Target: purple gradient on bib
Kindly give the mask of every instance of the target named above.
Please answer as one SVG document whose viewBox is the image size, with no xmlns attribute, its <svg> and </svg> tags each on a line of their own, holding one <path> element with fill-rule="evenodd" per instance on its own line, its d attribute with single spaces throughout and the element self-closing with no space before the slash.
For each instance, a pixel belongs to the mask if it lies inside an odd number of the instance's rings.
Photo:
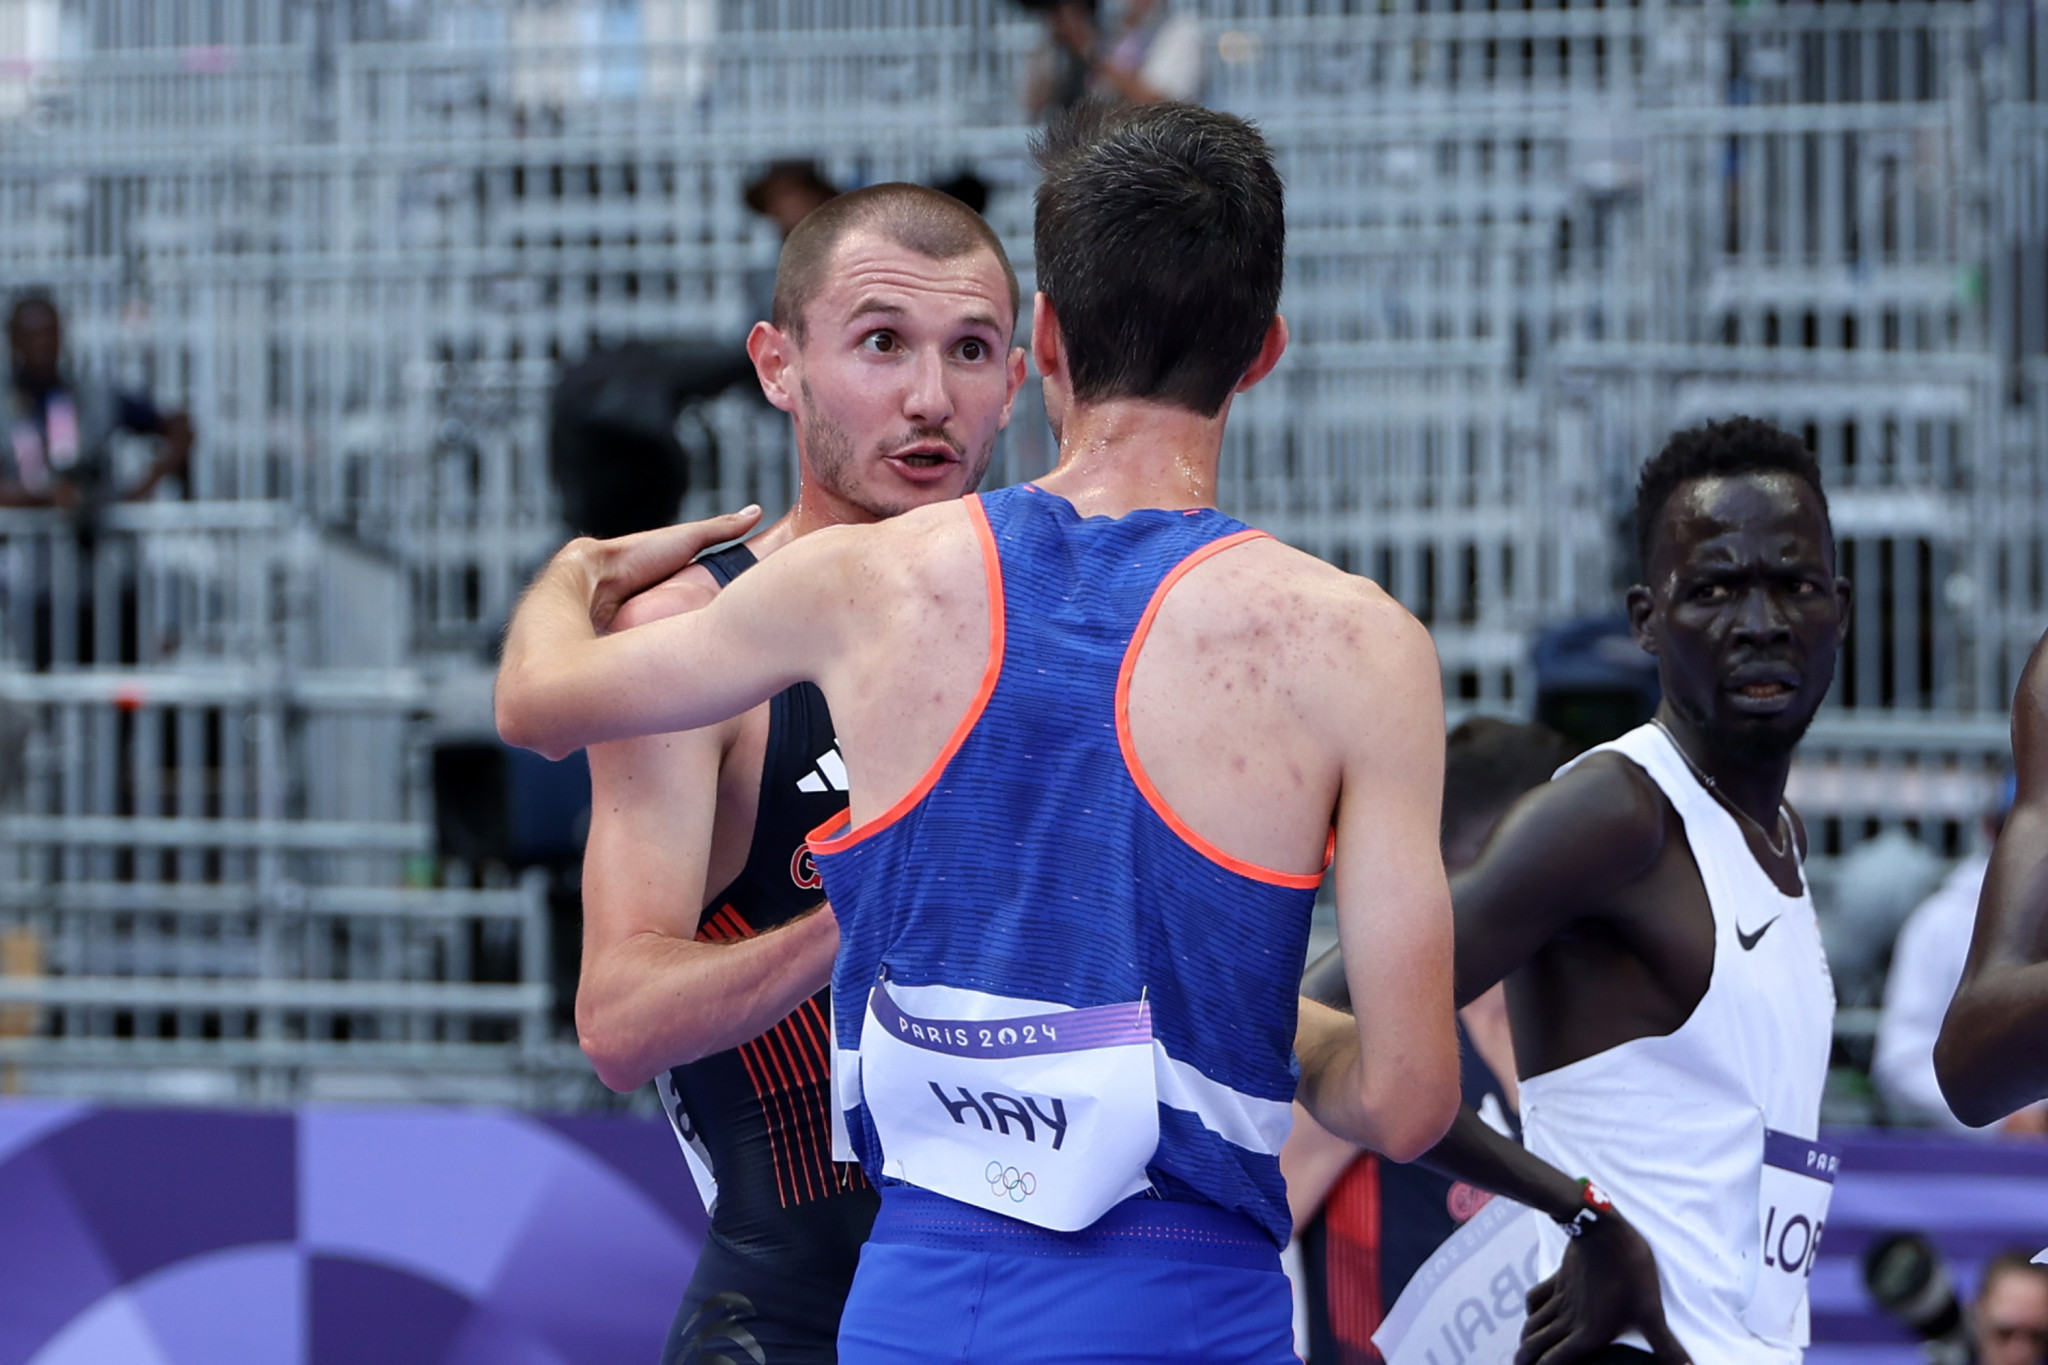
<svg viewBox="0 0 2048 1365">
<path fill-rule="evenodd" d="M 985 1020 L 932 1020 L 903 1013 L 883 984 L 877 985 L 870 996 L 870 1010 L 892 1037 L 921 1049 L 959 1057 L 1001 1059 L 1076 1052 L 1108 1047 L 1149 1044 L 1153 1037 L 1150 1004 L 1145 1001 L 1115 1004 L 1033 1016 Z"/>
<path fill-rule="evenodd" d="M 1764 1162 L 1768 1165 L 1829 1184 L 1834 1184 L 1842 1150 L 1839 1146 L 1767 1129 L 1765 1133 Z"/>
</svg>

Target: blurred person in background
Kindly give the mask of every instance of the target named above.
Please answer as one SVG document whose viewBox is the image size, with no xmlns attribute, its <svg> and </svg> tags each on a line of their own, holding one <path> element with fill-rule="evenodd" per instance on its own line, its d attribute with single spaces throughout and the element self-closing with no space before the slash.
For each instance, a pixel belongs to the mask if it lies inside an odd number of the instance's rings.
<svg viewBox="0 0 2048 1365">
<path fill-rule="evenodd" d="M 1327 1132 L 1297 1103 L 1295 1125 L 1280 1156 L 1297 1233 L 1302 1239 L 1308 1291 L 1310 1358 L 1320 1365 L 1368 1365 L 1381 1359 L 1370 1337 L 1413 1274 L 1456 1229 L 1492 1197 L 1418 1164 L 1391 1164 Z M 1453 877 L 1474 863 L 1505 811 L 1526 791 L 1544 782 L 1573 755 L 1569 742 L 1543 726 L 1475 717 L 1448 735 L 1441 837 L 1446 872 Z M 1516 1076 L 1503 986 L 1497 985 L 1459 1012 L 1463 1102 L 1504 1133 L 1515 1137 Z M 1349 1009 L 1340 953 L 1333 949 L 1309 968 L 1301 986 L 1303 995 L 1336 1008 Z"/>
<path fill-rule="evenodd" d="M 839 1315 L 876 1210 L 876 1195 L 856 1165 L 833 1161 L 829 1140 L 829 991 L 822 990 L 839 938 L 803 838 L 848 804 L 846 772 L 822 693 L 806 682 L 722 726 L 592 746 L 592 820 L 584 863 L 585 947 L 576 1005 L 579 1039 L 607 1086 L 626 1092 L 654 1080 L 704 1194 L 717 1191 L 708 1237 L 664 1351 L 668 1365 L 752 1359 L 758 1365 L 815 1365 L 833 1360 Z M 792 418 L 802 478 L 795 507 L 752 540 L 712 554 L 625 604 L 612 624 L 619 630 L 702 607 L 760 559 L 821 527 L 878 520 L 974 490 L 1025 375 L 1023 353 L 1009 346 L 1018 307 L 1017 281 L 997 237 L 957 199 L 915 185 L 887 184 L 832 198 L 792 231 L 783 247 L 770 320 L 755 324 L 747 344 L 764 395 Z"/>
<path fill-rule="evenodd" d="M 1998 1253 L 1987 1262 L 1971 1314 L 1971 1333 L 1977 1365 L 2048 1365 L 2048 1268 L 2031 1262 L 2031 1253 L 2022 1247 Z"/>
<path fill-rule="evenodd" d="M 1036 117 L 1057 113 L 1090 96 L 1142 104 L 1199 100 L 1204 79 L 1204 35 L 1199 19 L 1170 11 L 1168 0 L 1125 0 L 1116 33 L 1105 35 L 1099 27 L 1099 10 L 1094 0 L 1056 0 L 1042 8 L 1048 39 L 1027 88 L 1026 106 Z"/>
<path fill-rule="evenodd" d="M 786 240 L 805 217 L 841 192 L 826 178 L 814 159 L 785 159 L 771 162 L 744 190 L 744 201 L 749 209 L 774 223 L 782 240 Z"/>
<path fill-rule="evenodd" d="M 1911 914 L 1897 938 L 1885 987 L 1872 1076 L 1895 1119 L 1970 1132 L 1944 1100 L 1935 1071 L 1934 1048 L 1944 1016 L 1962 978 L 1979 901 L 1990 863 L 1990 854 L 2011 807 L 2015 784 L 2010 774 L 2002 784 L 1996 808 L 1981 820 L 1978 845 Z M 2035 1104 L 2010 1116 L 1999 1125 L 1999 1132 L 2048 1133 L 2043 1107 Z"/>
<path fill-rule="evenodd" d="M 6 327 L 11 366 L 5 413 L 9 440 L 0 455 L 0 506 L 37 507 L 58 506 L 77 510 L 84 528 L 101 502 L 146 499 L 164 479 L 185 472 L 194 440 L 193 426 L 185 413 L 161 411 L 145 394 L 118 391 L 104 383 L 80 382 L 65 362 L 62 317 L 53 300 L 41 290 L 19 294 L 8 311 Z M 159 440 L 159 452 L 138 482 L 115 494 L 110 440 L 119 430 Z"/>
</svg>

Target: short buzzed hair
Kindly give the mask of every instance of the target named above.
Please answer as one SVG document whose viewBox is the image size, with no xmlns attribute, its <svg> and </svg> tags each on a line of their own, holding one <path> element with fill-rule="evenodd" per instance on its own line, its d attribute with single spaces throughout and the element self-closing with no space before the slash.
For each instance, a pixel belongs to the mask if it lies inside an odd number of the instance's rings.
<svg viewBox="0 0 2048 1365">
<path fill-rule="evenodd" d="M 773 324 L 803 344 L 806 310 L 818 294 L 837 247 L 854 231 L 871 231 L 930 260 L 949 261 L 980 249 L 989 251 L 1001 266 L 1008 288 L 1013 327 L 1020 302 L 1018 279 L 999 238 L 980 215 L 949 194 L 916 184 L 892 181 L 837 195 L 807 215 L 784 241 L 777 269 L 772 312 Z"/>
<path fill-rule="evenodd" d="M 1659 518 L 1674 492 L 1684 483 L 1702 478 L 1785 472 L 1809 485 L 1818 500 L 1825 520 L 1829 512 L 1818 461 L 1802 439 L 1766 421 L 1739 415 L 1722 421 L 1712 421 L 1674 434 L 1659 453 L 1644 466 L 1639 477 L 1634 512 L 1636 545 L 1643 573 L 1647 576 Z"/>
</svg>

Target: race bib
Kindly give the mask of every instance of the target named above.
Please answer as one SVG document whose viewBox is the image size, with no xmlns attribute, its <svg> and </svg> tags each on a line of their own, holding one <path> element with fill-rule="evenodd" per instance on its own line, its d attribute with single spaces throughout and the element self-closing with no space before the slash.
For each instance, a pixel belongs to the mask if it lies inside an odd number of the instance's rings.
<svg viewBox="0 0 2048 1365">
<path fill-rule="evenodd" d="M 1089 1227 L 1113 1205 L 1150 1187 L 1145 1172 L 1159 1141 L 1150 1005 L 1144 1001 L 1004 1019 L 929 1019 L 904 1014 L 883 982 L 872 988 L 861 1045 L 860 1087 L 883 1154 L 883 1174 L 969 1204 L 1062 1232 Z"/>
<path fill-rule="evenodd" d="M 1388 1365 L 1512 1365 L 1526 1318 L 1526 1295 L 1546 1274 L 1540 1228 L 1542 1216 L 1515 1202 L 1495 1198 L 1451 1236 L 1408 1282 L 1372 1338 Z"/>
<path fill-rule="evenodd" d="M 1799 1346 L 1798 1320 L 1825 1221 L 1840 1156 L 1838 1147 L 1766 1129 L 1759 1190 L 1759 1253 L 1756 1286 L 1741 1316 L 1751 1331 L 1769 1341 Z"/>
</svg>

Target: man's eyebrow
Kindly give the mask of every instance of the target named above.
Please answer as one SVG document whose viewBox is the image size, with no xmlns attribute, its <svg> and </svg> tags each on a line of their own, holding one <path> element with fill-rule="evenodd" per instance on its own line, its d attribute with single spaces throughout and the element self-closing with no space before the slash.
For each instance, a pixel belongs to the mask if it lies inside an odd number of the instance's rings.
<svg viewBox="0 0 2048 1365">
<path fill-rule="evenodd" d="M 861 300 L 850 312 L 848 316 L 854 318 L 875 314 L 890 316 L 902 316 L 907 314 L 909 310 L 901 304 L 891 302 L 873 296 Z"/>
<path fill-rule="evenodd" d="M 992 331 L 999 332 L 1003 330 L 1000 324 L 994 316 L 986 313 L 975 313 L 967 316 L 964 320 L 967 325 L 986 328 Z"/>
</svg>

